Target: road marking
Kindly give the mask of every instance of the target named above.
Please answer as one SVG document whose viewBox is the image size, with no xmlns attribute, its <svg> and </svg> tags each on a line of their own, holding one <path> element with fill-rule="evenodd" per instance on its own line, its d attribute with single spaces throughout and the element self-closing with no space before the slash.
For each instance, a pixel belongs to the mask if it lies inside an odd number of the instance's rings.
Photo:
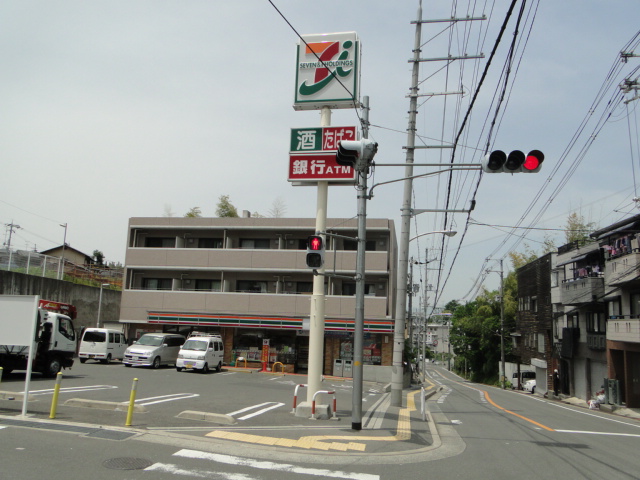
<svg viewBox="0 0 640 480">
<path fill-rule="evenodd" d="M 135 400 L 135 403 L 145 406 L 160 403 L 191 398 L 197 397 L 201 396 L 199 394 L 181 393 L 179 394 L 175 394 L 160 396 L 151 397 L 140 399 Z M 156 400 L 154 401 L 148 401 L 150 400 Z"/>
<path fill-rule="evenodd" d="M 273 471 L 317 476 L 325 478 L 339 478 L 351 480 L 379 480 L 379 475 L 328 470 L 297 466 L 291 464 L 277 463 L 269 461 L 263 461 L 246 458 L 183 449 L 175 453 L 174 456 L 204 460 L 208 460 L 213 462 L 259 469 Z M 153 467 L 153 465 L 145 469 L 147 470 Z"/>
<path fill-rule="evenodd" d="M 172 464 L 156 463 L 144 469 L 146 471 L 158 471 L 168 473 L 175 475 L 182 475 L 191 477 L 208 478 L 223 478 L 229 480 L 253 480 L 253 478 L 243 474 L 236 474 L 218 471 L 214 472 L 204 470 L 184 469 Z"/>
<path fill-rule="evenodd" d="M 60 388 L 60 393 L 67 393 L 78 392 L 99 390 L 112 389 L 117 389 L 117 386 L 107 385 L 94 385 L 92 386 L 66 387 Z M 54 393 L 54 389 L 44 389 L 42 390 L 33 390 L 28 393 L 35 395 L 46 395 Z"/>
<path fill-rule="evenodd" d="M 469 385 L 461 384 L 463 383 L 455 382 L 467 388 L 481 392 L 483 392 L 485 396 L 487 401 L 493 406 L 498 409 L 517 417 L 538 427 L 551 432 L 555 432 L 555 429 L 546 426 L 524 416 L 508 410 L 505 408 L 500 406 L 493 401 L 489 395 L 487 391 L 482 390 Z"/>
<path fill-rule="evenodd" d="M 355 441 L 408 441 L 411 437 L 411 427 L 410 418 L 411 412 L 416 411 L 415 396 L 421 392 L 417 390 L 407 395 L 407 407 L 399 409 L 396 434 L 392 436 L 342 436 L 338 435 L 306 436 L 295 439 L 262 436 L 231 431 L 216 430 L 204 435 L 210 437 L 265 445 L 293 447 L 308 449 L 347 451 L 352 450 L 364 452 L 367 444 L 361 443 L 355 443 Z M 347 443 L 338 442 L 332 440 L 347 440 Z M 428 389 L 434 388 L 432 384 Z"/>
<path fill-rule="evenodd" d="M 233 412 L 226 414 L 232 416 L 262 407 L 268 405 L 270 406 L 250 414 L 236 419 L 238 420 L 245 420 L 256 416 L 279 407 L 284 406 L 284 403 L 269 402 L 264 403 L 252 406 Z"/>
<path fill-rule="evenodd" d="M 565 430 L 554 430 L 557 432 L 563 433 L 582 434 L 595 435 L 614 436 L 635 437 L 640 438 L 640 434 L 627 434 L 623 433 L 601 432 L 587 431 Z"/>
</svg>

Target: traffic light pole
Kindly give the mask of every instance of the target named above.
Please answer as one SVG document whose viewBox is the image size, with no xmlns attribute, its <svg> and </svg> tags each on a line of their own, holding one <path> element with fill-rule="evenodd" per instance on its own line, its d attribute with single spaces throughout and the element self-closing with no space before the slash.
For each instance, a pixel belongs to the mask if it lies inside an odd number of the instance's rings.
<svg viewBox="0 0 640 480">
<path fill-rule="evenodd" d="M 365 278 L 366 228 L 367 179 L 369 168 L 368 164 L 356 162 L 358 182 L 357 189 L 357 214 L 358 218 L 356 278 L 356 301 L 354 329 L 353 369 L 352 418 L 352 429 L 358 431 L 362 429 L 363 370 L 364 320 Z M 363 96 L 363 112 L 362 116 L 363 138 L 368 138 L 369 112 L 369 96 Z"/>
</svg>

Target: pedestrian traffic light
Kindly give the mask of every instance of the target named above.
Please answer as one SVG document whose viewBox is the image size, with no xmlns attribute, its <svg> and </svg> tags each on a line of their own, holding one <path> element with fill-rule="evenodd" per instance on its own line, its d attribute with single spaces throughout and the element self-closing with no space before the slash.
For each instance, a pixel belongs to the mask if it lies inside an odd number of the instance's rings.
<svg viewBox="0 0 640 480">
<path fill-rule="evenodd" d="M 324 262 L 324 254 L 325 250 L 324 245 L 324 239 L 320 236 L 314 235 L 308 237 L 307 246 L 306 263 L 308 267 L 313 268 L 319 268 L 323 266 Z"/>
<path fill-rule="evenodd" d="M 339 165 L 348 166 L 358 169 L 364 168 L 371 163 L 377 151 L 378 144 L 369 139 L 362 139 L 358 141 L 339 141 L 338 148 L 336 155 L 336 161 Z"/>
<path fill-rule="evenodd" d="M 544 154 L 538 150 L 533 150 L 526 156 L 522 151 L 516 150 L 511 152 L 508 156 L 502 150 L 496 150 L 487 154 L 482 161 L 482 170 L 486 173 L 536 173 L 540 171 L 542 163 L 544 159 Z"/>
</svg>

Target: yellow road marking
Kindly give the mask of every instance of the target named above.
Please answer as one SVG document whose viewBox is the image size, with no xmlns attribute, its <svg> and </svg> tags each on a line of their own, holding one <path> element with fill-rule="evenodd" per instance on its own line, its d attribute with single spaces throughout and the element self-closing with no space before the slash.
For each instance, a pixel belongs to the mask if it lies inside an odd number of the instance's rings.
<svg viewBox="0 0 640 480">
<path fill-rule="evenodd" d="M 407 394 L 407 407 L 400 409 L 396 433 L 392 436 L 337 436 L 333 435 L 313 436 L 306 436 L 294 439 L 271 437 L 228 431 L 212 431 L 205 436 L 222 439 L 273 446 L 294 447 L 308 449 L 347 451 L 352 450 L 364 452 L 367 444 L 354 442 L 356 441 L 408 441 L 411 437 L 410 413 L 416 410 L 415 398 L 419 391 L 415 391 Z M 426 390 L 434 389 L 434 384 L 432 383 Z M 347 440 L 347 443 L 338 442 L 334 440 Z"/>
<path fill-rule="evenodd" d="M 481 390 L 484 393 L 487 400 L 491 405 L 500 410 L 504 411 L 504 412 L 515 416 L 548 431 L 556 431 L 552 428 L 548 427 L 533 420 L 516 413 L 508 410 L 500 406 L 493 401 L 489 395 L 487 391 Z"/>
</svg>

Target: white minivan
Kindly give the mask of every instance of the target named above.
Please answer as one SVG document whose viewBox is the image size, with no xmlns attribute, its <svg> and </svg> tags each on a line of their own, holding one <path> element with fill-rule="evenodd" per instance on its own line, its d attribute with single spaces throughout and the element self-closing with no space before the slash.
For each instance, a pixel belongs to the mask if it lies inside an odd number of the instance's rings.
<svg viewBox="0 0 640 480">
<path fill-rule="evenodd" d="M 224 350 L 222 339 L 220 335 L 215 335 L 193 332 L 182 346 L 179 352 L 176 364 L 176 370 L 179 372 L 185 369 L 189 369 L 198 370 L 202 373 L 208 373 L 210 369 L 214 369 L 218 372 L 222 369 Z"/>
<path fill-rule="evenodd" d="M 78 356 L 81 363 L 85 363 L 89 358 L 106 364 L 113 360 L 123 360 L 125 351 L 127 347 L 127 342 L 123 333 L 119 331 L 102 328 L 87 328 L 83 333 L 80 344 Z"/>
</svg>

